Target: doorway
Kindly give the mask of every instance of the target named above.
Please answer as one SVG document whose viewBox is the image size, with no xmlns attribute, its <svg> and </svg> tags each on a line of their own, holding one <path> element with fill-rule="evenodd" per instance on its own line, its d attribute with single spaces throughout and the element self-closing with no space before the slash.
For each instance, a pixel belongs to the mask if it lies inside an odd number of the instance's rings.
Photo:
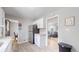
<svg viewBox="0 0 79 59">
<path fill-rule="evenodd" d="M 56 14 L 55 16 L 49 17 L 47 20 L 47 29 L 48 37 L 47 46 L 52 50 L 53 49 L 57 51 L 59 50 L 58 45 L 58 20 L 59 18 Z"/>
</svg>

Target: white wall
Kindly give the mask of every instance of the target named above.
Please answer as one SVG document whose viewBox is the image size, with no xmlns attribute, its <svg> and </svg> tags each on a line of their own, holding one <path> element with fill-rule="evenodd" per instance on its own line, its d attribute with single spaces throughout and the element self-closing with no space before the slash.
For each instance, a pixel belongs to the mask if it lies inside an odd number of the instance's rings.
<svg viewBox="0 0 79 59">
<path fill-rule="evenodd" d="M 22 38 L 27 41 L 29 41 L 29 26 L 31 23 L 31 21 L 27 20 L 23 19 L 25 20 L 19 20 L 21 24 L 22 22 L 22 29 L 21 34 L 22 32 Z"/>
<path fill-rule="evenodd" d="M 21 42 L 24 42 L 27 41 L 25 42 L 29 41 L 29 28 L 28 28 L 32 21 L 28 19 L 22 19 L 14 16 L 10 16 L 6 15 L 7 18 L 9 18 L 17 20 L 21 23 L 22 23 L 22 29 L 23 30 L 19 31 L 19 38 Z M 15 25 L 10 28 L 14 30 L 16 29 L 16 27 L 17 23 L 16 25 L 15 23 Z M 12 23 L 12 25 L 13 25 L 13 24 Z M 14 27 L 14 28 L 13 29 L 13 27 Z"/>
<path fill-rule="evenodd" d="M 18 33 L 18 23 L 12 22 L 10 24 L 10 36 L 14 37 L 12 36 L 14 36 L 14 32 Z"/>
<path fill-rule="evenodd" d="M 5 14 L 4 10 L 0 7 L 0 25 L 3 25 L 3 35 L 5 38 Z M 1 30 L 0 28 L 0 32 L 1 34 Z"/>
<path fill-rule="evenodd" d="M 5 17 L 5 13 L 3 9 L 0 7 L 0 15 L 1 17 Z"/>
<path fill-rule="evenodd" d="M 60 43 L 62 41 L 69 44 L 73 46 L 72 51 L 79 51 L 79 8 L 63 8 L 61 9 L 60 10 L 55 12 L 54 14 L 60 15 L 59 16 L 59 28 L 58 26 L 59 32 L 59 36 L 58 34 Z M 73 26 L 65 26 L 65 18 L 70 16 L 75 16 L 75 25 Z"/>
</svg>

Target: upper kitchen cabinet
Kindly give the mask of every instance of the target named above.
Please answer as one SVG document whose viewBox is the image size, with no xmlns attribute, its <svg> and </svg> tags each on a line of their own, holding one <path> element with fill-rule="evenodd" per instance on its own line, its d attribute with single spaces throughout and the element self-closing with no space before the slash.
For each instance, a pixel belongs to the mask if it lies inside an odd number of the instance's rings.
<svg viewBox="0 0 79 59">
<path fill-rule="evenodd" d="M 41 18 L 35 21 L 33 24 L 37 24 L 38 28 L 46 28 L 46 22 L 44 17 L 42 18 Z"/>
</svg>

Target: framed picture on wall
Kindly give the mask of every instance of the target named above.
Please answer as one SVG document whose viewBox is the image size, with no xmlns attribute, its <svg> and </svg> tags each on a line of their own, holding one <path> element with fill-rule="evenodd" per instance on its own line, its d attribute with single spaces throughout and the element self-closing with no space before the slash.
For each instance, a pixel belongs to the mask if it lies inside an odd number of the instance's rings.
<svg viewBox="0 0 79 59">
<path fill-rule="evenodd" d="M 75 16 L 69 16 L 71 17 L 66 17 L 65 20 L 65 25 L 69 26 L 67 25 L 71 26 L 74 26 L 75 24 Z"/>
</svg>

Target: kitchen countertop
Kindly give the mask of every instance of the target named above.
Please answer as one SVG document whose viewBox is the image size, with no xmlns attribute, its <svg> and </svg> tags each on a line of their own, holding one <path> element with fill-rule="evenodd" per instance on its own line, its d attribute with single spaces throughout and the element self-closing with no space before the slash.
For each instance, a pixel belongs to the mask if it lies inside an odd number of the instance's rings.
<svg viewBox="0 0 79 59">
<path fill-rule="evenodd" d="M 11 40 L 11 38 L 10 37 L 6 37 L 4 38 L 0 38 L 0 43 L 2 43 L 2 45 L 0 47 L 0 52 L 5 52 L 5 51 Z"/>
</svg>

